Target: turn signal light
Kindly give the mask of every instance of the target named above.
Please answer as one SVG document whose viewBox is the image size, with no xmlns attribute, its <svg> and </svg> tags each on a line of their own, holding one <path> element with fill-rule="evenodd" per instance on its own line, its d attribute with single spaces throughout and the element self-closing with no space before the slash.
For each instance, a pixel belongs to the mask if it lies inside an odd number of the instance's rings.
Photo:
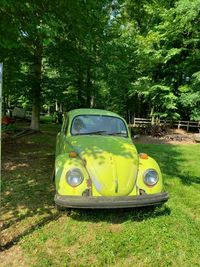
<svg viewBox="0 0 200 267">
<path fill-rule="evenodd" d="M 140 153 L 139 156 L 141 159 L 148 159 L 148 155 L 145 153 Z"/>
<path fill-rule="evenodd" d="M 74 151 L 73 151 L 69 153 L 69 157 L 71 158 L 75 158 L 79 155 Z"/>
</svg>

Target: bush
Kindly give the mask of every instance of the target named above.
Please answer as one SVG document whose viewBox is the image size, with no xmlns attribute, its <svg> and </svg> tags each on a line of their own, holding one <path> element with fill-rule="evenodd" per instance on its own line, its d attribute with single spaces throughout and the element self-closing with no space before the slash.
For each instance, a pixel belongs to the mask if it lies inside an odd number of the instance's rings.
<svg viewBox="0 0 200 267">
<path fill-rule="evenodd" d="M 15 132 L 16 132 L 16 126 L 12 124 L 8 124 L 10 125 L 2 125 L 2 132 L 7 133 L 12 132 L 10 133 Z"/>
</svg>

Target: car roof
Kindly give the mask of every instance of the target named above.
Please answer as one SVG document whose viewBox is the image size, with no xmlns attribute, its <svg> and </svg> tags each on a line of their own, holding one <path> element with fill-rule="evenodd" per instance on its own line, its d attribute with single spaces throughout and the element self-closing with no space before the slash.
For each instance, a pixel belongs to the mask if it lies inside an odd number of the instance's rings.
<svg viewBox="0 0 200 267">
<path fill-rule="evenodd" d="M 122 117 L 121 117 L 117 114 L 113 112 L 105 110 L 100 109 L 86 108 L 82 108 L 80 109 L 75 109 L 68 112 L 68 116 L 73 117 L 77 116 L 78 115 L 100 115 L 113 116 L 123 119 Z"/>
</svg>

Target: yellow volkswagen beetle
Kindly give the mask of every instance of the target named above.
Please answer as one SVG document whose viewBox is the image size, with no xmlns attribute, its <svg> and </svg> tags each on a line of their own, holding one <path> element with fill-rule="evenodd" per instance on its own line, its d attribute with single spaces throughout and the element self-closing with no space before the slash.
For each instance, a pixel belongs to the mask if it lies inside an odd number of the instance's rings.
<svg viewBox="0 0 200 267">
<path fill-rule="evenodd" d="M 57 208 L 124 208 L 145 206 L 161 204 L 168 200 L 168 193 L 163 191 L 163 185 L 161 172 L 159 167 L 155 160 L 144 153 L 139 155 L 133 143 L 125 120 L 115 113 L 108 111 L 96 109 L 77 109 L 71 111 L 65 116 L 61 131 L 57 134 L 55 169 L 55 174 L 54 178 L 56 189 L 55 201 Z"/>
</svg>

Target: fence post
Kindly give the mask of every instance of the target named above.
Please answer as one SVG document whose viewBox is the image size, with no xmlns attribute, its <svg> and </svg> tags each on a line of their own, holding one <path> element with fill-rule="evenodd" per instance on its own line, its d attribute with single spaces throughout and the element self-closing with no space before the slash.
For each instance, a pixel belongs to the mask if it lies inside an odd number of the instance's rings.
<svg viewBox="0 0 200 267">
<path fill-rule="evenodd" d="M 152 116 L 151 121 L 151 125 L 154 125 L 154 116 Z"/>
<path fill-rule="evenodd" d="M 134 116 L 134 121 L 133 125 L 135 128 L 135 118 Z"/>
<path fill-rule="evenodd" d="M 189 122 L 188 120 L 187 127 L 187 133 L 189 130 Z"/>
<path fill-rule="evenodd" d="M 178 129 L 180 129 L 180 121 L 178 121 Z"/>
</svg>

